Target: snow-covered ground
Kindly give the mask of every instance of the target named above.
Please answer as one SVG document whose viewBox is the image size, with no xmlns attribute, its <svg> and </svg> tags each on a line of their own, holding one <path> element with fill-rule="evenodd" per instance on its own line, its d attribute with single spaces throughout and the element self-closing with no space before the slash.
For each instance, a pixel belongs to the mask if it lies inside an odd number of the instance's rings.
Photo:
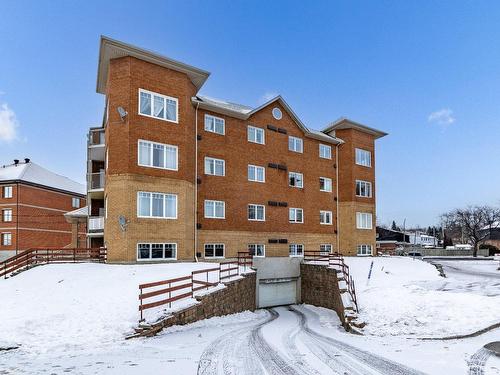
<svg viewBox="0 0 500 375">
<path fill-rule="evenodd" d="M 80 264 L 52 264 L 40 266 L 5 280 L 0 279 L 0 347 L 21 345 L 22 350 L 34 353 L 42 353 L 74 349 L 120 341 L 137 326 L 139 318 L 138 305 L 138 288 L 139 284 L 189 275 L 194 270 L 213 268 L 214 263 L 180 263 L 141 265 L 118 265 L 84 263 Z M 161 307 L 149 311 L 147 316 L 154 320 L 162 312 Z M 194 299 L 186 299 L 172 307 L 194 303 Z"/>
<path fill-rule="evenodd" d="M 472 274 L 449 274 L 447 278 L 440 277 L 438 272 L 434 266 L 421 260 L 404 257 L 378 257 L 374 258 L 345 258 L 355 280 L 361 319 L 368 323 L 364 330 L 365 334 L 381 336 L 399 336 L 440 337 L 471 333 L 500 321 L 500 317 L 492 312 L 500 310 L 499 280 L 493 276 L 482 281 L 483 288 L 467 288 L 467 284 L 476 282 L 476 277 Z M 483 261 L 481 265 L 471 264 L 471 271 L 474 267 L 491 268 L 493 261 Z M 373 267 L 370 279 L 367 279 L 372 261 Z M 496 294 L 491 291 L 496 290 Z"/>
</svg>

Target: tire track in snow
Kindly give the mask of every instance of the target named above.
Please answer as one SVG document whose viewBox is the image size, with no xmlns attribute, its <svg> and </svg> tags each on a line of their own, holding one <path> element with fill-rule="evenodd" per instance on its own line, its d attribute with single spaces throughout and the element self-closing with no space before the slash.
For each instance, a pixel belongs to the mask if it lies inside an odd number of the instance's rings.
<svg viewBox="0 0 500 375">
<path fill-rule="evenodd" d="M 483 347 L 479 350 L 472 356 L 468 362 L 469 371 L 468 372 L 469 375 L 484 375 L 485 373 L 484 369 L 486 362 L 492 353 L 491 351 Z"/>
<path fill-rule="evenodd" d="M 209 344 L 201 356 L 198 365 L 197 375 L 204 375 L 231 374 L 246 373 L 260 375 L 264 374 L 261 364 L 259 363 L 248 349 L 250 338 L 250 334 L 252 330 L 268 323 L 275 319 L 273 315 L 269 314 L 265 319 L 245 326 L 229 332 L 221 336 Z"/>
<path fill-rule="evenodd" d="M 348 374 L 366 374 L 367 370 L 364 366 L 381 374 L 388 375 L 423 375 L 423 373 L 398 363 L 373 354 L 327 336 L 318 333 L 312 330 L 307 326 L 305 314 L 291 306 L 291 310 L 300 317 L 300 323 L 303 327 L 304 332 L 308 334 L 310 338 L 316 341 L 321 349 L 318 354 L 321 356 L 321 352 L 328 357 L 319 357 L 327 360 L 331 365 L 330 367 L 335 370 L 335 363 L 341 366 L 347 366 L 354 367 L 350 371 L 346 369 Z M 348 355 L 351 358 L 342 358 L 329 354 L 330 351 Z M 329 350 L 323 350 L 324 346 L 329 347 Z M 355 363 L 360 361 L 359 365 Z M 349 372 L 354 370 L 358 372 Z"/>
<path fill-rule="evenodd" d="M 295 368 L 293 364 L 285 359 L 273 348 L 267 343 L 262 334 L 261 330 L 264 325 L 278 318 L 280 314 L 271 308 L 269 311 L 272 315 L 272 319 L 269 321 L 253 329 L 251 333 L 251 347 L 262 363 L 267 373 L 271 375 L 307 375 L 311 372 L 306 372 L 301 368 Z"/>
</svg>

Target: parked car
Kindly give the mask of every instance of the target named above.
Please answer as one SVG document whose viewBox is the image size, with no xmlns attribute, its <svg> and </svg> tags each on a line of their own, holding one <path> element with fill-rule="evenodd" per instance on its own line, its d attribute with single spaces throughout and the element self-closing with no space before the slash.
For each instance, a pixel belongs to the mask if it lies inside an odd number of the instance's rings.
<svg viewBox="0 0 500 375">
<path fill-rule="evenodd" d="M 408 251 L 408 256 L 413 257 L 422 258 L 422 256 L 423 256 L 421 252 L 415 251 L 410 251 L 409 253 Z"/>
</svg>

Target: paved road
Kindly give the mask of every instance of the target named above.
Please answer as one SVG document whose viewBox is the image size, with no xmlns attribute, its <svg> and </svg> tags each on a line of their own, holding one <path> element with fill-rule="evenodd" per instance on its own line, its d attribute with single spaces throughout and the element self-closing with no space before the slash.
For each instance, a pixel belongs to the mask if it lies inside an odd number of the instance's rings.
<svg viewBox="0 0 500 375">
<path fill-rule="evenodd" d="M 369 374 L 400 375 L 416 375 L 422 373 L 392 361 L 357 348 L 314 331 L 308 325 L 308 315 L 293 307 L 287 308 L 281 307 L 274 309 L 270 309 L 267 318 L 260 321 L 235 330 L 218 338 L 205 350 L 200 359 L 198 370 L 198 374 L 208 375 L 225 374 L 253 374 L 286 375 L 336 374 L 363 375 Z"/>
</svg>

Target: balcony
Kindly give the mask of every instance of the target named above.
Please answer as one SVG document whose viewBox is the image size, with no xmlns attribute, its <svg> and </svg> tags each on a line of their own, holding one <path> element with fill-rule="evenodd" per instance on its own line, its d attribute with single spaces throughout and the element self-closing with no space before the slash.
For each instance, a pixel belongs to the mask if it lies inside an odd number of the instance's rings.
<svg viewBox="0 0 500 375">
<path fill-rule="evenodd" d="M 105 174 L 103 171 L 96 173 L 89 173 L 87 176 L 87 188 L 90 198 L 98 199 L 103 198 L 104 194 L 105 178 Z"/>
<path fill-rule="evenodd" d="M 96 216 L 94 217 L 89 217 L 88 224 L 88 232 L 91 233 L 102 232 L 104 229 L 104 217 L 100 216 Z"/>
<path fill-rule="evenodd" d="M 88 159 L 91 160 L 104 161 L 105 157 L 105 134 L 104 129 L 98 128 L 100 129 L 90 129 L 88 136 Z"/>
</svg>

